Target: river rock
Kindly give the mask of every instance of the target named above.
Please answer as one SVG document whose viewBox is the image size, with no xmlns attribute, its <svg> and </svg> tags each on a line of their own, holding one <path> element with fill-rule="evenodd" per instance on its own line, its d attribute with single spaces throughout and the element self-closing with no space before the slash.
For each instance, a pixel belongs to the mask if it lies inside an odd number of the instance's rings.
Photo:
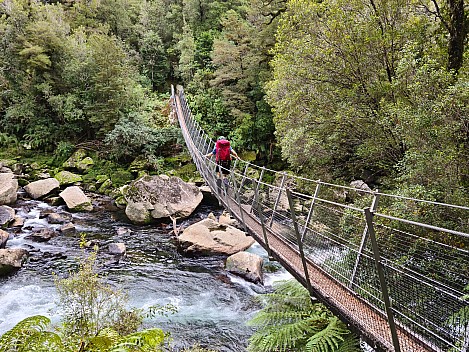
<svg viewBox="0 0 469 352">
<path fill-rule="evenodd" d="M 0 207 L 0 227 L 8 226 L 10 223 L 14 221 L 15 217 L 15 210 L 9 206 L 3 205 L 1 206 Z"/>
<path fill-rule="evenodd" d="M 0 205 L 16 203 L 17 197 L 18 182 L 13 173 L 10 172 L 6 173 L 0 173 Z"/>
<path fill-rule="evenodd" d="M 60 185 L 58 180 L 54 178 L 47 178 L 49 179 L 40 180 L 32 182 L 28 184 L 24 187 L 25 190 L 31 198 L 36 199 L 49 195 L 52 192 L 59 189 Z"/>
<path fill-rule="evenodd" d="M 219 217 L 219 219 L 218 221 L 220 224 L 234 226 L 238 225 L 238 221 L 230 216 L 230 214 L 224 211 L 223 212 Z"/>
<path fill-rule="evenodd" d="M 7 231 L 0 230 L 0 249 L 3 248 L 5 248 L 7 242 L 9 238 L 9 233 L 5 232 Z"/>
<path fill-rule="evenodd" d="M 61 171 L 55 175 L 55 177 L 59 182 L 61 186 L 67 185 L 71 185 L 80 182 L 84 181 L 83 180 L 81 176 L 77 174 L 75 174 L 69 171 Z"/>
<path fill-rule="evenodd" d="M 164 174 L 159 176 L 144 176 L 132 182 L 129 187 L 125 189 L 124 194 L 127 204 L 125 213 L 133 223 L 140 224 L 148 223 L 154 219 L 158 219 L 170 217 L 183 218 L 188 217 L 202 201 L 203 196 L 199 189 L 194 185 L 186 183 L 177 177 L 169 177 Z"/>
<path fill-rule="evenodd" d="M 13 227 L 21 227 L 23 226 L 25 221 L 23 217 L 16 215 L 14 218 L 13 223 L 10 225 Z"/>
<path fill-rule="evenodd" d="M 110 243 L 108 247 L 108 248 L 110 254 L 119 255 L 125 255 L 126 251 L 126 247 L 124 243 Z"/>
<path fill-rule="evenodd" d="M 59 228 L 59 231 L 64 234 L 67 234 L 75 232 L 76 229 L 74 224 L 70 222 L 64 225 Z"/>
<path fill-rule="evenodd" d="M 67 206 L 70 211 L 92 211 L 93 207 L 90 200 L 78 186 L 70 186 L 60 193 L 59 195 L 65 202 Z"/>
<path fill-rule="evenodd" d="M 244 232 L 228 225 L 223 225 L 212 219 L 207 218 L 186 228 L 181 235 L 177 237 L 178 244 L 184 253 L 189 254 L 195 254 L 208 255 L 217 254 L 230 255 L 244 250 L 251 246 L 255 241 L 251 237 L 247 236 Z"/>
<path fill-rule="evenodd" d="M 249 281 L 256 283 L 263 283 L 263 276 L 262 271 L 263 261 L 261 257 L 255 254 L 247 252 L 239 252 L 232 255 L 227 258 L 225 266 L 226 270 L 230 272 L 243 277 Z"/>
<path fill-rule="evenodd" d="M 13 249 L 0 249 L 0 276 L 4 276 L 9 274 L 21 268 L 28 255 L 28 251 L 24 249 L 15 248 Z"/>
<path fill-rule="evenodd" d="M 50 240 L 58 235 L 59 234 L 52 229 L 43 228 L 37 232 L 35 232 L 25 237 L 35 242 L 46 242 Z"/>
<path fill-rule="evenodd" d="M 46 216 L 48 223 L 53 224 L 63 224 L 68 222 L 72 219 L 72 215 L 68 213 L 59 213 L 61 214 L 55 213 L 51 213 Z"/>
</svg>

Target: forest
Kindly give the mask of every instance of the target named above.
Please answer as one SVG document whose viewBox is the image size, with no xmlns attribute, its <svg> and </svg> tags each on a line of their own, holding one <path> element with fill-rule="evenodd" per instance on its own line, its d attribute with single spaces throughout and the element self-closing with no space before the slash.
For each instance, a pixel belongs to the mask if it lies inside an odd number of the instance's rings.
<svg viewBox="0 0 469 352">
<path fill-rule="evenodd" d="M 276 170 L 284 170 L 307 178 L 344 185 L 361 179 L 372 188 L 402 196 L 465 206 L 469 203 L 469 5 L 463 0 L 75 0 L 0 0 L 0 159 L 38 158 L 45 155 L 51 166 L 58 166 L 80 147 L 94 153 L 106 165 L 128 171 L 136 160 L 147 164 L 153 173 L 161 173 L 164 160 L 184 153 L 184 143 L 179 127 L 169 121 L 171 84 L 183 86 L 193 114 L 201 126 L 211 137 L 226 136 L 243 159 Z M 314 326 L 303 319 L 313 308 L 305 305 L 309 298 L 299 287 L 293 289 L 301 325 Z M 327 324 L 338 324 L 334 336 L 348 343 L 349 333 L 331 314 L 320 311 Z M 35 327 L 49 324 L 41 316 L 24 324 Z M 151 340 L 163 340 L 162 331 L 153 330 Z M 301 350 L 307 342 L 304 337 L 296 342 Z M 357 340 L 352 336 L 351 350 L 357 350 Z M 462 227 L 469 225 L 464 218 L 458 220 Z M 425 214 L 436 218 L 445 214 Z"/>
<path fill-rule="evenodd" d="M 154 161 L 163 155 L 174 153 L 181 141 L 177 127 L 167 122 L 169 85 L 175 82 L 184 86 L 194 114 L 204 129 L 214 137 L 225 134 L 238 150 L 249 151 L 254 162 L 277 169 L 289 169 L 300 175 L 345 184 L 360 178 L 372 186 L 403 194 L 458 204 L 467 203 L 469 179 L 469 124 L 468 5 L 462 0 L 431 0 L 397 1 L 366 0 L 288 1 L 128 0 L 50 1 L 2 0 L 0 7 L 0 123 L 0 147 L 13 153 L 28 151 L 53 152 L 56 156 L 67 155 L 78 146 L 91 145 L 105 157 L 125 165 L 140 155 Z"/>
</svg>

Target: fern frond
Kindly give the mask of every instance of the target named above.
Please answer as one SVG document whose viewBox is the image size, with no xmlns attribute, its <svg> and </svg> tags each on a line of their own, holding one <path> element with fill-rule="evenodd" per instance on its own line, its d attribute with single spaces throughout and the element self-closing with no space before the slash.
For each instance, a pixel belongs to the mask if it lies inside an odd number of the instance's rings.
<svg viewBox="0 0 469 352">
<path fill-rule="evenodd" d="M 137 347 L 137 350 L 142 351 L 158 351 L 164 342 L 165 335 L 163 330 L 154 328 L 156 329 L 149 329 L 130 334 L 120 339 L 118 343 L 111 347 L 111 352 L 125 352 L 134 351 Z"/>
<path fill-rule="evenodd" d="M 39 315 L 26 318 L 15 325 L 15 326 L 0 337 L 0 352 L 4 352 L 17 351 L 25 339 L 39 332 L 44 331 L 51 322 L 49 318 Z"/>
<path fill-rule="evenodd" d="M 309 338 L 306 344 L 306 352 L 327 352 L 336 351 L 344 340 L 343 335 L 349 334 L 349 331 L 344 327 L 342 322 L 338 320 L 335 316 L 334 318 L 330 319 L 329 323 L 326 327 L 315 334 Z"/>
<path fill-rule="evenodd" d="M 361 350 L 359 340 L 357 336 L 351 333 L 347 334 L 349 335 L 345 335 L 344 339 L 337 350 L 334 352 L 360 352 Z"/>
</svg>

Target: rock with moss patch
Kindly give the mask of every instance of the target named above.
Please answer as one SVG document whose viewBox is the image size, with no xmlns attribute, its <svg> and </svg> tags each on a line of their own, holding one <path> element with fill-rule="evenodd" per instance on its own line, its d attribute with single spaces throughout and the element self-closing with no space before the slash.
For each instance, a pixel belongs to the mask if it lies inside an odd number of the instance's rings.
<svg viewBox="0 0 469 352">
<path fill-rule="evenodd" d="M 80 182 L 84 181 L 83 180 L 81 176 L 77 174 L 75 174 L 69 171 L 61 171 L 55 175 L 55 177 L 59 182 L 61 186 L 74 184 Z"/>
<path fill-rule="evenodd" d="M 78 170 L 84 172 L 88 170 L 93 167 L 94 163 L 93 159 L 90 157 L 85 157 L 85 158 L 77 162 L 76 167 Z"/>
<path fill-rule="evenodd" d="M 60 193 L 59 195 L 65 202 L 70 211 L 92 211 L 93 207 L 90 200 L 78 186 L 70 186 Z"/>
<path fill-rule="evenodd" d="M 98 193 L 104 194 L 112 185 L 112 183 L 111 179 L 108 178 L 107 180 L 102 183 L 98 190 Z"/>
<path fill-rule="evenodd" d="M 175 177 L 169 177 L 164 174 L 159 176 L 146 176 L 133 181 L 126 190 L 124 195 L 128 203 L 127 208 L 136 206 L 133 204 L 146 204 L 145 208 L 150 214 L 153 219 L 159 219 L 172 216 L 179 218 L 184 218 L 189 216 L 201 202 L 203 197 L 201 192 L 196 186 L 186 183 L 179 178 Z M 129 217 L 132 222 L 133 220 Z"/>
<path fill-rule="evenodd" d="M 86 156 L 86 151 L 83 149 L 78 149 L 77 151 L 73 153 L 71 157 L 64 162 L 62 166 L 66 169 L 78 169 L 77 164 L 88 156 Z"/>
<path fill-rule="evenodd" d="M 126 204 L 125 213 L 131 222 L 135 224 L 141 225 L 150 224 L 152 221 L 151 210 L 153 210 L 153 206 L 147 202 L 133 202 L 131 201 Z"/>
</svg>

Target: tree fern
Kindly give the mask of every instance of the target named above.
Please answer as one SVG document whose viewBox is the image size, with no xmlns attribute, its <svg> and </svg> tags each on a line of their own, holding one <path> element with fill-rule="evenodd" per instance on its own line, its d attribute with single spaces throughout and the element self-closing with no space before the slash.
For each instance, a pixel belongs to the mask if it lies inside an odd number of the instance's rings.
<svg viewBox="0 0 469 352">
<path fill-rule="evenodd" d="M 359 352 L 358 339 L 348 331 L 343 323 L 331 314 L 323 304 L 312 302 L 307 290 L 296 281 L 290 280 L 276 285 L 273 293 L 261 295 L 259 299 L 263 301 L 265 306 L 247 323 L 259 329 L 252 335 L 248 348 L 249 352 L 280 352 L 295 351 L 318 352 Z"/>
<path fill-rule="evenodd" d="M 50 323 L 50 319 L 44 316 L 37 315 L 35 316 L 29 317 L 21 321 L 14 327 L 0 337 L 0 352 L 34 352 L 65 351 L 65 348 L 59 335 L 55 333 L 46 330 Z"/>
</svg>

